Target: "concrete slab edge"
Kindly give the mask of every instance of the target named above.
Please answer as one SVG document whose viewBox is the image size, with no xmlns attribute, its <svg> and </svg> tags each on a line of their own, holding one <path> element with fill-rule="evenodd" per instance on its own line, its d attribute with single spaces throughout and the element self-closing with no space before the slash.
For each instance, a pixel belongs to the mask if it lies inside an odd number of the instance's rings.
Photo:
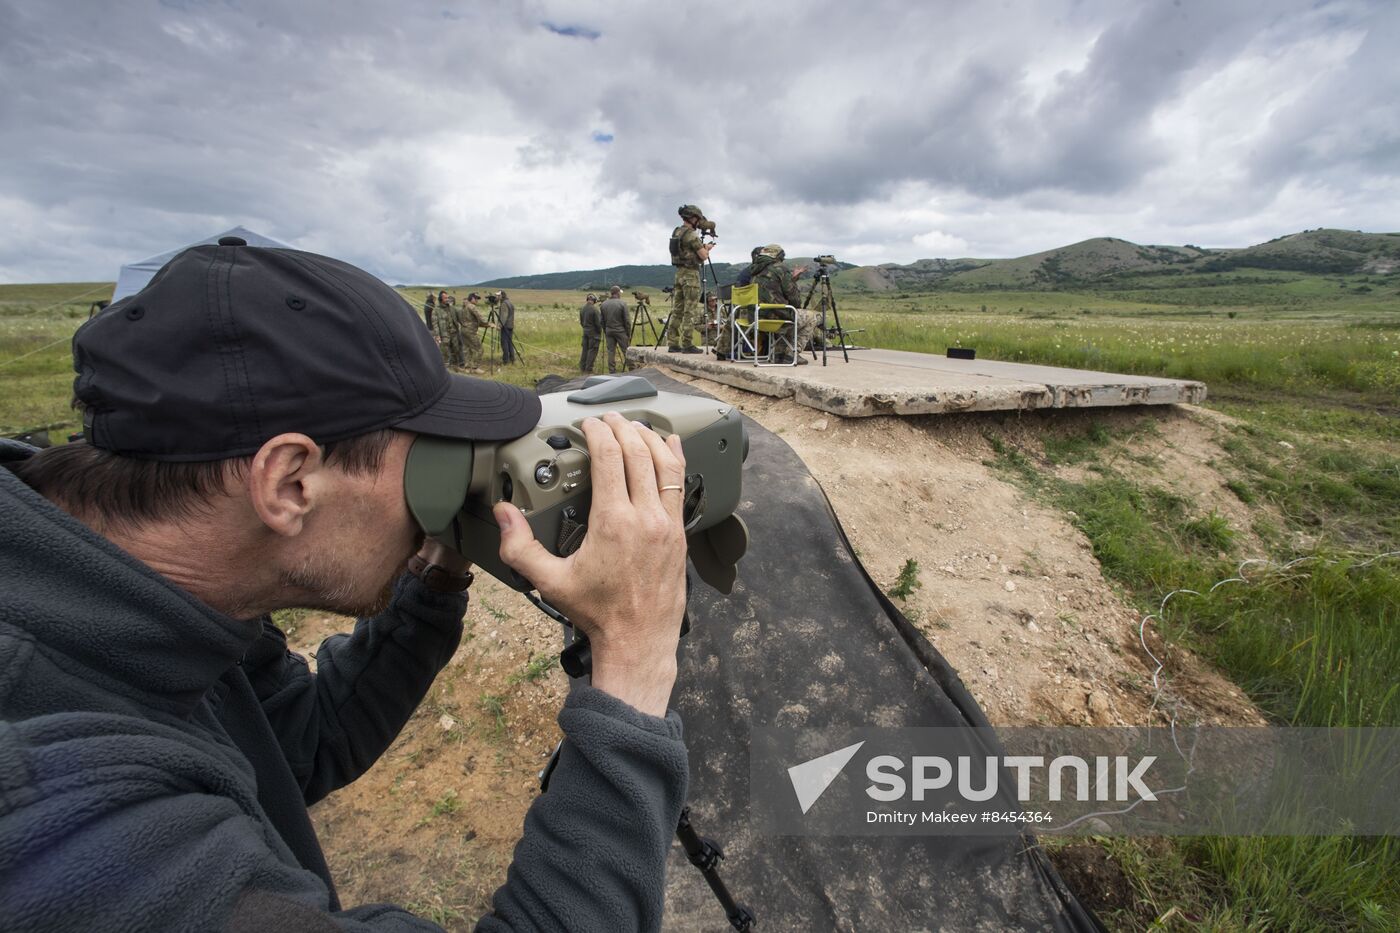
<svg viewBox="0 0 1400 933">
<path fill-rule="evenodd" d="M 636 364 L 662 366 L 769 397 L 790 398 L 806 406 L 843 417 L 867 417 L 879 415 L 914 415 L 988 411 L 1018 411 L 1054 408 L 1109 407 L 1133 405 L 1198 404 L 1206 399 L 1206 385 L 1196 381 L 1169 381 L 1148 385 L 1103 384 L 1099 385 L 1049 385 L 1037 383 L 1009 384 L 946 392 L 868 392 L 814 383 L 801 377 L 802 370 L 785 370 L 774 367 L 760 368 L 721 362 L 703 356 L 670 354 L 666 351 L 646 347 L 627 350 L 628 359 Z"/>
</svg>

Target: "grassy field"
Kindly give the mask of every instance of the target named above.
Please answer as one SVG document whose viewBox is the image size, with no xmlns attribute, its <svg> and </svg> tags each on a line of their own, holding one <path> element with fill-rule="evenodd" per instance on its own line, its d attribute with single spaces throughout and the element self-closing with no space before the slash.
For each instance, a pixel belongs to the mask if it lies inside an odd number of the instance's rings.
<svg viewBox="0 0 1400 933">
<path fill-rule="evenodd" d="M 861 344 L 933 352 L 952 346 L 975 347 L 982 357 L 1204 380 L 1211 390 L 1209 405 L 1230 418 L 1225 460 L 1217 465 L 1235 495 L 1259 515 L 1246 530 L 1218 516 L 1199 517 L 1184 502 L 1140 482 L 1129 461 L 1102 455 L 1125 440 L 1101 429 L 1025 449 L 1001 447 L 996 462 L 1035 495 L 1073 514 L 1108 576 L 1146 610 L 1167 591 L 1183 587 L 1204 591 L 1247 557 L 1302 561 L 1282 573 L 1258 573 L 1251 584 L 1174 602 L 1162 625 L 1167 636 L 1213 659 L 1275 722 L 1302 725 L 1400 725 L 1400 560 L 1372 557 L 1400 546 L 1400 302 L 1396 279 L 1237 272 L 1215 277 L 1142 279 L 1117 292 L 838 293 L 843 321 Z M 1123 929 L 1400 929 L 1400 851 L 1391 841 L 1333 837 L 1313 839 L 1203 839 L 1156 843 L 1114 839 L 1103 843 L 1137 890 L 1138 909 L 1104 914 L 1111 926 Z M 77 428 L 67 403 L 72 377 L 68 340 L 102 285 L 0 285 L 0 433 L 50 426 L 56 439 Z M 491 376 L 527 386 L 548 373 L 571 374 L 577 361 L 579 292 L 513 291 L 522 364 L 492 368 Z M 1081 481 L 1057 480 L 1045 466 L 1069 461 L 1086 467 Z M 1246 532 L 1266 553 L 1246 552 L 1239 543 Z M 416 311 L 427 289 L 403 290 Z M 655 314 L 664 318 L 665 296 L 654 295 Z"/>
</svg>

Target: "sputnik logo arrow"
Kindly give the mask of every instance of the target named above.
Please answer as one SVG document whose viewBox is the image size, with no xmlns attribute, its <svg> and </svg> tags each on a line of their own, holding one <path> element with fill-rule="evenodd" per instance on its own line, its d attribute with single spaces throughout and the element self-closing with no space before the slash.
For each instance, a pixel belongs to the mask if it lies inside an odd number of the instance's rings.
<svg viewBox="0 0 1400 933">
<path fill-rule="evenodd" d="M 864 741 L 857 743 L 789 768 L 788 772 L 804 816 L 826 790 L 863 745 Z"/>
</svg>

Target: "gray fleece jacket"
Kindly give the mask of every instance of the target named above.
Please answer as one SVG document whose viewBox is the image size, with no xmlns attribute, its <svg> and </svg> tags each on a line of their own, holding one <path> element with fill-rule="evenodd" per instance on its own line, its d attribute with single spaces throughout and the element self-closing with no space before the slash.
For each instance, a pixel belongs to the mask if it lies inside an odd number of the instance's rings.
<svg viewBox="0 0 1400 933">
<path fill-rule="evenodd" d="M 271 623 L 230 619 L 207 607 L 59 509 L 0 467 L 0 930 L 436 930 L 437 926 L 390 905 L 341 909 L 305 807 L 365 772 L 392 742 L 458 644 L 466 599 L 430 591 L 412 576 L 399 580 L 390 609 L 321 645 L 314 676 Z M 479 930 L 655 930 L 660 924 L 666 856 L 685 795 L 688 768 L 679 719 L 649 717 L 594 688 L 573 691 L 558 718 L 566 738 L 549 790 L 531 806 L 508 874 Z M 0 463 L 30 455 L 29 447 L 0 441 Z"/>
</svg>

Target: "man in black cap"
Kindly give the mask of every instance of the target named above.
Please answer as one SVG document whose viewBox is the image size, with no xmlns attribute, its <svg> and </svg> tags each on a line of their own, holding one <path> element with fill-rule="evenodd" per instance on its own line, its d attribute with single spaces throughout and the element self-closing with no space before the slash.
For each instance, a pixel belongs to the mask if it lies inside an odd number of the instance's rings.
<svg viewBox="0 0 1400 933">
<path fill-rule="evenodd" d="M 361 270 L 329 258 L 226 239 L 180 253 L 142 290 L 84 323 L 73 339 L 76 403 L 83 412 L 85 441 L 40 451 L 0 441 L 0 568 L 0 929 L 427 930 L 436 926 L 388 905 L 341 909 L 306 807 L 363 773 L 388 747 L 457 647 L 472 576 L 463 557 L 422 536 L 405 501 L 404 465 L 418 435 L 468 442 L 512 439 L 536 427 L 539 399 L 513 386 L 449 374 L 429 334 L 399 294 Z M 478 929 L 658 929 L 666 859 L 685 793 L 687 770 L 678 717 L 666 711 L 684 602 L 683 461 L 679 443 L 611 414 L 584 422 L 593 481 L 593 522 L 581 548 L 565 561 L 544 551 L 515 505 L 497 505 L 502 558 L 591 636 L 594 685 L 573 689 L 558 718 L 565 737 L 549 791 L 531 806 L 511 871 Z M 314 675 L 269 619 L 269 612 L 295 606 L 362 615 L 351 634 L 330 637 L 319 647 Z"/>
</svg>

